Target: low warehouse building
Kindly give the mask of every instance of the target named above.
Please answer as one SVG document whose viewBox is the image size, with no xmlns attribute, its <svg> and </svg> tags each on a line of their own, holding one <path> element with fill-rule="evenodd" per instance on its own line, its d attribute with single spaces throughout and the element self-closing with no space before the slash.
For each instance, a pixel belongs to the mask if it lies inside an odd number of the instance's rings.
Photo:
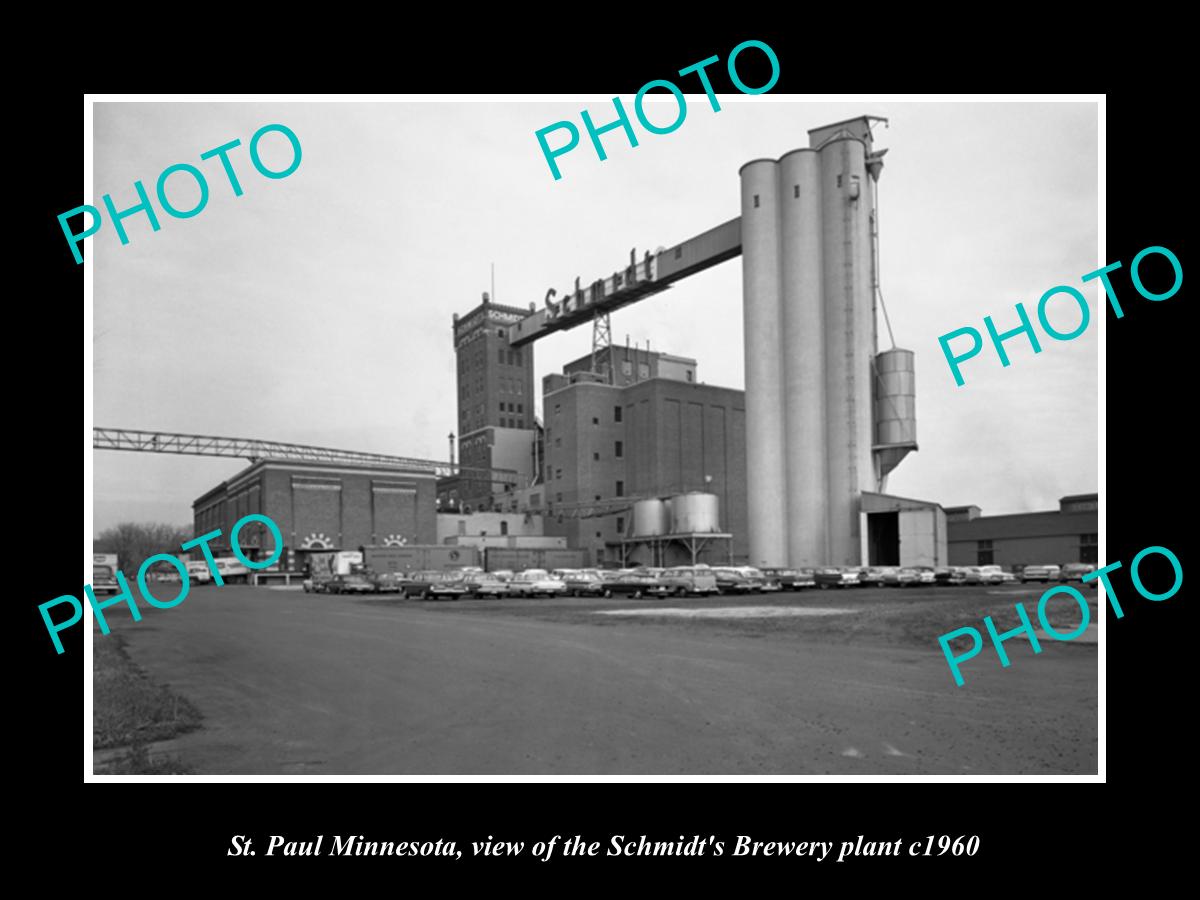
<svg viewBox="0 0 1200 900">
<path fill-rule="evenodd" d="M 979 506 L 946 507 L 950 563 L 954 565 L 999 565 L 1009 570 L 1032 564 L 1098 563 L 1098 494 L 1063 496 L 1058 510 L 982 517 Z"/>
</svg>

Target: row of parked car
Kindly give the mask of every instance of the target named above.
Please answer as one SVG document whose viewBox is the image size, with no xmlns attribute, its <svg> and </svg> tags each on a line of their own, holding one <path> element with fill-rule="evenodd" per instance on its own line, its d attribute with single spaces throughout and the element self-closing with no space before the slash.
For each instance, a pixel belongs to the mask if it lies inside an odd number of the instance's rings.
<svg viewBox="0 0 1200 900">
<path fill-rule="evenodd" d="M 856 567 L 758 568 L 747 566 L 712 567 L 700 564 L 665 568 L 604 569 L 499 571 L 490 573 L 476 568 L 374 574 L 368 571 L 304 580 L 304 591 L 340 594 L 393 593 L 405 598 L 446 599 L 469 597 L 627 596 L 632 598 L 762 593 L 861 586 L 976 585 L 1036 581 L 1082 581 L 1082 576 L 1096 568 L 1086 564 L 1027 566 L 1017 575 L 996 565 L 941 567 Z"/>
<path fill-rule="evenodd" d="M 793 573 L 781 577 L 750 567 L 714 567 L 699 565 L 661 568 L 553 570 L 530 569 L 518 573 L 507 571 L 485 572 L 478 568 L 374 574 L 365 571 L 322 578 L 305 579 L 304 591 L 340 594 L 359 593 L 394 593 L 406 598 L 451 599 L 462 597 L 507 597 L 584 596 L 605 597 L 626 596 L 634 598 L 759 593 L 812 586 L 813 582 Z"/>
</svg>

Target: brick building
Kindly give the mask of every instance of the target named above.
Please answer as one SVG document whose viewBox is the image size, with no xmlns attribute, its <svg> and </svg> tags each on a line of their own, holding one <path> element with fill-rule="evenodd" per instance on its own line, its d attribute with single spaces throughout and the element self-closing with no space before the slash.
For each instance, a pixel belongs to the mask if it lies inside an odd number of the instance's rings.
<svg viewBox="0 0 1200 900">
<path fill-rule="evenodd" d="M 285 544 L 280 566 L 285 569 L 304 570 L 304 553 L 325 550 L 354 550 L 362 546 L 389 546 L 436 543 L 435 477 L 378 464 L 335 464 L 264 460 L 254 464 L 196 499 L 193 504 L 195 534 L 200 535 L 220 528 L 222 536 L 211 543 L 216 556 L 230 554 L 230 531 L 237 520 L 250 513 L 264 514 L 278 525 Z M 254 522 L 239 533 L 239 543 L 251 558 L 265 558 L 273 552 L 272 537 L 266 527 Z"/>
<path fill-rule="evenodd" d="M 1063 496 L 1058 510 L 982 517 L 980 506 L 946 507 L 949 559 L 951 565 L 1000 565 L 1008 570 L 1032 564 L 1098 563 L 1098 494 Z"/>
<path fill-rule="evenodd" d="M 598 354 L 594 369 L 591 355 L 564 366 L 564 373 L 543 378 L 544 451 L 543 494 L 547 512 L 546 533 L 566 535 L 569 546 L 591 549 L 597 563 L 619 558 L 618 543 L 628 534 L 631 523 L 628 509 L 588 519 L 559 514 L 554 508 L 603 501 L 658 497 L 699 490 L 714 493 L 719 497 L 721 529 L 734 535 L 733 559 L 747 559 L 744 391 L 698 384 L 696 360 L 625 347 L 614 347 Z"/>
<path fill-rule="evenodd" d="M 536 464 L 534 460 L 536 438 L 533 347 L 513 348 L 508 343 L 507 326 L 526 317 L 529 310 L 492 303 L 485 292 L 481 304 L 463 316 L 454 315 L 453 332 L 457 366 L 458 462 L 465 468 L 515 470 L 518 474 L 514 489 L 529 485 Z M 442 510 L 459 509 L 465 504 L 476 509 L 489 507 L 494 486 L 489 478 L 470 472 L 442 479 L 438 485 L 438 505 Z"/>
</svg>

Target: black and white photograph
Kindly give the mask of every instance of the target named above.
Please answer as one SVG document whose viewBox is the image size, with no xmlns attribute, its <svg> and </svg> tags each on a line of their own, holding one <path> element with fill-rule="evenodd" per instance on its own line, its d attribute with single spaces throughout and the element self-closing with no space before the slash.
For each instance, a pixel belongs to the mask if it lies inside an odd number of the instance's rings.
<svg viewBox="0 0 1200 900">
<path fill-rule="evenodd" d="M 1102 621 L 1110 607 L 1103 568 L 1103 379 L 1106 282 L 1103 97 L 798 96 L 769 90 L 762 48 L 747 47 L 744 82 L 714 63 L 709 84 L 690 72 L 635 96 L 92 97 L 86 205 L 61 218 L 64 260 L 86 271 L 90 450 L 86 463 L 92 561 L 88 590 L 42 608 L 47 646 L 84 631 L 86 780 L 510 778 L 755 777 L 860 780 L 975 780 L 1041 776 L 1101 781 Z M 1122 303 L 1168 293 L 1179 260 L 1164 247 L 1123 262 Z M 1146 573 L 1171 570 L 1162 553 L 1141 563 Z"/>
</svg>

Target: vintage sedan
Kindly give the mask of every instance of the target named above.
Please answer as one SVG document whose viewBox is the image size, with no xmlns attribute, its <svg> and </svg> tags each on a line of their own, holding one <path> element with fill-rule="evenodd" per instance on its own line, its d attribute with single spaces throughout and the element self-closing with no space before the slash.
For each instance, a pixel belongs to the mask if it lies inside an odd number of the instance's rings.
<svg viewBox="0 0 1200 900">
<path fill-rule="evenodd" d="M 1028 565 L 1023 568 L 1020 575 L 1020 580 L 1022 584 L 1034 581 L 1043 583 L 1060 581 L 1061 571 L 1060 566 L 1053 564 L 1040 564 L 1036 565 Z"/>
<path fill-rule="evenodd" d="M 634 599 L 641 599 L 647 596 L 661 596 L 666 585 L 656 576 L 647 572 L 622 573 L 619 577 L 604 582 L 604 597 L 621 596 L 628 596 Z"/>
<path fill-rule="evenodd" d="M 895 567 L 883 566 L 869 566 L 860 569 L 859 579 L 860 583 L 866 586 L 882 586 L 885 582 L 885 574 L 896 571 Z"/>
<path fill-rule="evenodd" d="M 376 573 L 373 577 L 376 592 L 381 593 L 398 593 L 402 590 L 406 577 L 404 574 L 397 572 Z"/>
<path fill-rule="evenodd" d="M 1072 563 L 1063 566 L 1060 572 L 1059 580 L 1063 582 L 1083 582 L 1083 577 L 1086 575 L 1096 571 L 1096 565 L 1087 563 Z M 1095 579 L 1091 582 L 1094 586 L 1099 579 Z"/>
<path fill-rule="evenodd" d="M 604 580 L 596 570 L 577 570 L 568 572 L 564 572 L 559 576 L 566 587 L 566 593 L 574 597 L 589 596 L 598 596 L 604 593 Z"/>
<path fill-rule="evenodd" d="M 358 572 L 334 575 L 325 588 L 327 592 L 335 594 L 366 593 L 375 593 L 376 589 L 373 579 L 365 573 Z"/>
<path fill-rule="evenodd" d="M 839 588 L 851 587 L 860 585 L 858 571 L 848 568 L 824 567 L 816 570 L 814 578 L 817 587 L 823 589 L 834 587 Z"/>
<path fill-rule="evenodd" d="M 430 599 L 459 599 L 468 593 L 467 584 L 458 572 L 449 572 L 437 570 L 409 572 L 407 578 L 401 585 L 401 596 L 405 598 Z"/>
<path fill-rule="evenodd" d="M 741 594 L 757 592 L 760 587 L 749 578 L 745 572 L 738 568 L 726 567 L 718 567 L 711 570 L 717 584 L 718 589 L 721 594 Z"/>
<path fill-rule="evenodd" d="M 554 578 L 545 569 L 528 569 L 513 577 L 509 583 L 510 594 L 531 597 L 561 596 L 567 592 L 566 584 L 562 580 Z"/>
<path fill-rule="evenodd" d="M 487 597 L 498 598 L 508 596 L 511 592 L 509 582 L 490 573 L 477 573 L 471 575 L 468 580 L 472 588 L 472 594 L 479 598 Z"/>
<path fill-rule="evenodd" d="M 659 578 L 664 587 L 664 594 L 673 594 L 677 596 L 718 594 L 719 589 L 716 577 L 711 569 L 707 567 L 678 566 L 666 569 Z"/>
</svg>

